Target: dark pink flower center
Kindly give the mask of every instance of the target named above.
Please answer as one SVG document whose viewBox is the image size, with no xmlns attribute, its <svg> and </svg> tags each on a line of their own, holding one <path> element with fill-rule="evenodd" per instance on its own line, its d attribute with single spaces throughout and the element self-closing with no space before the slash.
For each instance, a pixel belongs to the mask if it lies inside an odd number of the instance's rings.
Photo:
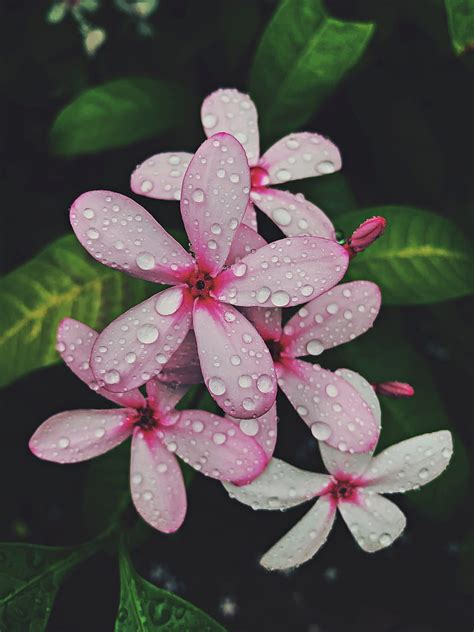
<svg viewBox="0 0 474 632">
<path fill-rule="evenodd" d="M 213 279 L 210 274 L 196 270 L 191 275 L 188 279 L 188 283 L 191 293 L 194 298 L 208 298 L 213 287 Z"/>
<path fill-rule="evenodd" d="M 335 479 L 330 485 L 326 492 L 328 494 L 337 502 L 342 500 L 347 501 L 355 501 L 357 493 L 358 485 L 352 480 L 348 478 L 343 479 Z"/>
<path fill-rule="evenodd" d="M 137 411 L 138 417 L 134 424 L 134 425 L 140 427 L 143 431 L 148 431 L 152 430 L 157 427 L 159 422 L 155 415 L 154 411 L 148 406 L 136 410 Z"/>
<path fill-rule="evenodd" d="M 256 167 L 251 167 L 250 171 L 251 181 L 251 185 L 252 189 L 257 188 L 261 188 L 266 186 L 270 184 L 270 179 L 267 170 L 259 166 L 254 166 Z"/>
</svg>

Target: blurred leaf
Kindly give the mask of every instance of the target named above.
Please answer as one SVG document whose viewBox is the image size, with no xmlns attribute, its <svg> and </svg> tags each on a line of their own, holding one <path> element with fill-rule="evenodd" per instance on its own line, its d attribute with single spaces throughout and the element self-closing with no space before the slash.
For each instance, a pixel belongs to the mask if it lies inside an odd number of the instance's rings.
<svg viewBox="0 0 474 632">
<path fill-rule="evenodd" d="M 445 0 L 445 4 L 447 13 L 450 33 L 453 47 L 456 54 L 460 55 L 474 48 L 474 0 Z"/>
<path fill-rule="evenodd" d="M 326 12 L 321 0 L 281 0 L 267 27 L 259 44 L 251 71 L 250 90 L 260 110 L 261 124 L 264 132 L 273 134 L 293 131 L 306 122 L 328 96 L 334 91 L 345 75 L 357 62 L 366 48 L 374 30 L 374 24 L 349 22 L 330 17 Z"/>
<path fill-rule="evenodd" d="M 69 156 L 100 151 L 122 146 L 163 133 L 180 125 L 180 120 L 184 116 L 183 105 L 190 104 L 181 87 L 166 81 L 135 77 L 126 79 L 118 79 L 85 91 L 61 111 L 54 122 L 50 134 L 51 147 L 54 153 Z"/>
<path fill-rule="evenodd" d="M 100 329 L 127 309 L 160 290 L 161 286 L 147 283 L 106 267 L 92 260 L 73 235 L 68 235 L 57 240 L 28 262 L 0 279 L 0 385 L 5 385 L 33 370 L 53 364 L 60 359 L 55 350 L 56 331 L 59 321 L 67 316 L 83 321 L 95 329 Z"/>
<path fill-rule="evenodd" d="M 460 297 L 474 292 L 474 278 L 472 272 L 474 261 L 471 247 L 459 228 L 446 218 L 420 209 L 400 206 L 385 206 L 351 212 L 337 217 L 337 225 L 347 236 L 365 219 L 374 215 L 384 216 L 389 221 L 385 234 L 375 243 L 363 253 L 354 258 L 349 267 L 348 276 L 352 279 L 368 279 L 377 283 L 381 286 L 384 304 L 426 304 Z"/>
<path fill-rule="evenodd" d="M 202 611 L 190 603 L 167 591 L 158 588 L 137 575 L 131 564 L 127 552 L 122 548 L 120 560 L 121 598 L 115 626 L 115 632 L 150 632 L 155 629 L 164 632 L 226 632 L 224 628 Z"/>
</svg>

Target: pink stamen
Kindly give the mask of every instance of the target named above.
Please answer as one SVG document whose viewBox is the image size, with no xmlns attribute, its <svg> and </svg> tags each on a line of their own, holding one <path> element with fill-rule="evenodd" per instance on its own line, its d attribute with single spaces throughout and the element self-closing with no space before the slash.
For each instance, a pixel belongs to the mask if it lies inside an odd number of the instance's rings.
<svg viewBox="0 0 474 632">
<path fill-rule="evenodd" d="M 269 175 L 267 170 L 260 166 L 256 166 L 250 168 L 251 185 L 252 189 L 265 187 L 270 184 L 270 180 Z"/>
</svg>

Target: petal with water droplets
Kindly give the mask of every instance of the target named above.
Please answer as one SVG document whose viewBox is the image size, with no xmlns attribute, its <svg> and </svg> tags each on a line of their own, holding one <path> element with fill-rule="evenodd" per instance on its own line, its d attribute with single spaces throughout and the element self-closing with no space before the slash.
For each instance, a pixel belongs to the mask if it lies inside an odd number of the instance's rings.
<svg viewBox="0 0 474 632">
<path fill-rule="evenodd" d="M 250 200 L 247 205 L 245 213 L 242 220 L 242 223 L 248 226 L 254 230 L 254 231 L 258 231 L 257 215 L 256 210 L 254 206 Z"/>
<path fill-rule="evenodd" d="M 260 236 L 257 232 L 243 223 L 241 223 L 237 230 L 227 257 L 226 266 L 229 266 L 239 261 L 246 256 L 267 245 L 267 243 L 264 238 Z"/>
<path fill-rule="evenodd" d="M 272 341 L 279 341 L 281 336 L 282 328 L 281 322 L 282 318 L 282 310 L 279 308 L 255 307 L 244 307 L 240 310 L 254 326 L 263 339 L 267 342 Z"/>
<path fill-rule="evenodd" d="M 241 431 L 246 435 L 254 438 L 259 444 L 265 452 L 268 460 L 272 457 L 276 443 L 277 433 L 277 424 L 278 420 L 277 415 L 276 403 L 274 403 L 270 410 L 261 416 L 254 419 L 240 419 L 229 416 L 227 417 L 238 425 Z"/>
<path fill-rule="evenodd" d="M 167 384 L 160 382 L 157 378 L 149 380 L 146 384 L 147 402 L 154 412 L 158 413 L 158 416 L 161 417 L 169 414 L 185 394 L 188 389 L 186 385 L 182 386 L 171 384 Z"/>
<path fill-rule="evenodd" d="M 190 330 L 182 343 L 164 366 L 163 370 L 158 374 L 157 379 L 162 382 L 167 383 L 173 383 L 190 385 L 202 383 L 203 379 L 199 361 L 197 346 L 194 332 Z"/>
<path fill-rule="evenodd" d="M 168 152 L 154 155 L 147 159 L 140 165 L 135 170 L 132 174 L 130 183 L 132 191 L 137 194 L 143 195 L 154 199 L 175 200 L 180 200 L 182 183 L 185 172 L 192 158 L 192 154 L 185 152 Z"/>
</svg>

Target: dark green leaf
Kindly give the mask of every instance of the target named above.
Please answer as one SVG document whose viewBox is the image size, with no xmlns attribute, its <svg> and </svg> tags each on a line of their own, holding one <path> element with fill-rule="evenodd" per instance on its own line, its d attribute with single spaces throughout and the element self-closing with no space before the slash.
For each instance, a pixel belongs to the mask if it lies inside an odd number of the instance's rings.
<svg viewBox="0 0 474 632">
<path fill-rule="evenodd" d="M 53 124 L 50 135 L 51 146 L 54 153 L 69 156 L 100 151 L 130 144 L 136 141 L 155 136 L 174 128 L 180 124 L 180 119 L 184 116 L 183 107 L 190 102 L 180 87 L 166 81 L 135 77 L 111 81 L 103 85 L 88 89 L 60 112 Z"/>
<path fill-rule="evenodd" d="M 349 267 L 348 276 L 352 279 L 365 279 L 374 281 L 381 286 L 384 304 L 426 304 L 460 297 L 474 292 L 474 277 L 472 273 L 474 261 L 471 247 L 461 231 L 448 219 L 435 214 L 415 208 L 396 206 L 388 206 L 356 211 L 337 217 L 337 227 L 342 229 L 347 236 L 366 218 L 379 214 L 388 220 L 387 230 L 381 238 L 363 253 L 353 259 Z"/>
<path fill-rule="evenodd" d="M 281 0 L 261 39 L 251 71 L 250 90 L 259 107 L 262 129 L 267 133 L 271 130 L 272 134 L 294 131 L 308 120 L 328 96 L 334 91 L 345 75 L 357 62 L 366 48 L 374 30 L 374 24 L 347 22 L 330 17 L 326 12 L 321 0 Z"/>
<path fill-rule="evenodd" d="M 473 49 L 474 45 L 474 0 L 445 0 L 446 9 L 448 17 L 448 23 L 453 47 L 456 54 L 460 55 Z"/>
</svg>

